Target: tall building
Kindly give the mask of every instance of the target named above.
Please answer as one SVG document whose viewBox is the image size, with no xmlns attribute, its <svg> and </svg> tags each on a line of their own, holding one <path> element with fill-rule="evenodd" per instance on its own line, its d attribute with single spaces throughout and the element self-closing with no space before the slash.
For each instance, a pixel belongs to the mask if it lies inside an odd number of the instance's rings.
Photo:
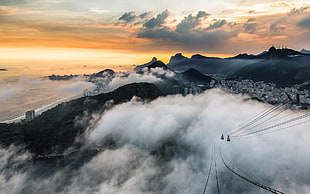
<svg viewBox="0 0 310 194">
<path fill-rule="evenodd" d="M 174 85 L 172 89 L 172 93 L 175 94 L 179 94 L 180 92 L 180 86 L 178 85 Z"/>
<path fill-rule="evenodd" d="M 184 96 L 188 95 L 188 90 L 189 90 L 186 86 L 184 89 Z"/>
<path fill-rule="evenodd" d="M 30 121 L 34 119 L 35 117 L 35 111 L 33 110 L 29 110 L 31 111 L 27 111 L 25 114 L 25 119 L 26 121 Z"/>
<path fill-rule="evenodd" d="M 300 94 L 298 92 L 296 95 L 296 103 L 299 104 L 300 104 Z"/>
</svg>

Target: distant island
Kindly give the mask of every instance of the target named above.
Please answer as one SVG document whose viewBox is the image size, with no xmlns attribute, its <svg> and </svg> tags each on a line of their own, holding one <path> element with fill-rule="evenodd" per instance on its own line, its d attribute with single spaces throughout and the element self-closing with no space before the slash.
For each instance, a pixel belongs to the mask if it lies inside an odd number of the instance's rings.
<svg viewBox="0 0 310 194">
<path fill-rule="evenodd" d="M 73 74 L 67 75 L 57 75 L 53 74 L 49 76 L 46 76 L 51 80 L 69 80 L 78 76 L 79 75 L 71 75 Z"/>
<path fill-rule="evenodd" d="M 1 71 L 8 71 L 8 70 L 3 68 L 1 69 L 0 70 Z"/>
</svg>

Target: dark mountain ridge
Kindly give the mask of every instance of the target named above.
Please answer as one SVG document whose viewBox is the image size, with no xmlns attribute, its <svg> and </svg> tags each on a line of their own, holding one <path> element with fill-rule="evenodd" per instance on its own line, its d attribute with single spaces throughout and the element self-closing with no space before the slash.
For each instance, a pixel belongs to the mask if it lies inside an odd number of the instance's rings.
<svg viewBox="0 0 310 194">
<path fill-rule="evenodd" d="M 179 53 L 171 57 L 170 61 L 167 66 L 171 69 L 177 72 L 183 72 L 191 69 L 195 69 L 206 75 L 222 75 L 229 79 L 252 79 L 255 81 L 263 81 L 275 83 L 280 86 L 289 86 L 302 83 L 310 79 L 310 55 L 305 52 L 301 52 L 286 48 L 278 49 L 272 47 L 267 51 L 265 51 L 257 55 L 240 54 L 234 57 L 228 58 L 224 58 L 208 57 L 197 54 L 192 56 L 191 58 L 184 57 L 181 53 Z"/>
<path fill-rule="evenodd" d="M 255 81 L 260 81 L 271 82 L 275 83 L 279 86 L 290 86 L 296 84 L 300 84 L 310 79 L 310 56 L 306 55 L 294 50 L 290 49 L 275 49 L 273 46 L 270 50 L 259 57 L 264 59 L 256 63 L 251 64 L 244 67 L 238 70 L 229 77 L 232 79 L 237 79 L 235 78 L 244 79 L 251 79 Z"/>
</svg>

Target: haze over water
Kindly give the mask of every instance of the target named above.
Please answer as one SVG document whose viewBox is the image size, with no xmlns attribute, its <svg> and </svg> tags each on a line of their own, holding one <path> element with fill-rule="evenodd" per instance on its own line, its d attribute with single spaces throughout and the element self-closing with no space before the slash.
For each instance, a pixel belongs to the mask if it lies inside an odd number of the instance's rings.
<svg viewBox="0 0 310 194">
<path fill-rule="evenodd" d="M 83 76 L 72 80 L 62 81 L 52 81 L 45 77 L 52 74 L 59 75 L 69 75 L 71 74 L 75 75 L 92 74 L 109 67 L 104 65 L 68 65 L 64 64 L 62 65 L 42 65 L 38 64 L 30 65 L 25 65 L 11 64 L 0 66 L 8 71 L 0 71 L 0 121 L 4 121 L 16 118 L 22 116 L 26 111 L 38 109 L 60 100 L 79 94 L 90 85 L 85 82 Z M 115 70 L 126 71 L 133 66 L 114 66 Z"/>
</svg>

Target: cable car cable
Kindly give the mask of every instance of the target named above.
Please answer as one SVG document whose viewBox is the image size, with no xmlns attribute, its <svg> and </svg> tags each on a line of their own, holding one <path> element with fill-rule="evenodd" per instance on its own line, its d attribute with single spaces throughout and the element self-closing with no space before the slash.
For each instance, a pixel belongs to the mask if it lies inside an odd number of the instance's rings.
<svg viewBox="0 0 310 194">
<path fill-rule="evenodd" d="M 239 135 L 231 136 L 234 137 L 242 137 L 254 134 L 261 132 L 277 127 L 288 124 L 292 122 L 294 122 L 305 118 L 309 116 L 310 116 L 310 112 L 305 114 L 304 114 L 291 119 L 285 121 L 280 123 L 278 123 L 274 125 L 258 130 L 252 132 L 246 133 Z"/>
<path fill-rule="evenodd" d="M 211 164 L 210 165 L 208 174 L 206 182 L 204 187 L 203 194 L 205 194 L 206 190 L 209 180 L 210 176 L 213 163 L 214 157 L 214 146 L 212 150 L 211 160 Z"/>
<path fill-rule="evenodd" d="M 256 181 L 254 181 L 241 175 L 230 168 L 226 163 L 223 158 L 221 151 L 220 152 L 221 158 L 223 163 L 227 169 L 237 176 L 243 179 L 248 182 L 253 184 L 268 191 L 272 193 L 279 194 L 283 194 L 285 193 L 278 190 L 272 188 L 262 184 Z"/>
<path fill-rule="evenodd" d="M 219 180 L 218 175 L 217 168 L 216 157 L 214 161 L 215 163 L 215 168 L 216 178 L 217 186 L 217 190 L 218 194 L 220 194 Z"/>
<path fill-rule="evenodd" d="M 259 121 L 270 114 L 279 109 L 282 107 L 283 107 L 289 102 L 286 102 L 286 103 L 278 105 L 274 107 L 268 108 L 268 109 L 257 116 L 249 122 L 243 126 L 229 133 L 229 135 L 235 134 L 236 133 L 246 128 L 247 127 L 248 127 Z"/>
<path fill-rule="evenodd" d="M 280 114 L 286 111 L 288 109 L 284 109 L 280 111 L 275 114 L 269 118 L 265 120 L 264 120 L 257 124 L 251 127 L 246 129 L 247 131 L 251 131 L 250 130 L 258 127 L 264 124 L 269 123 L 271 123 L 266 121 L 273 121 L 274 123 L 274 120 L 273 119 Z"/>
</svg>

